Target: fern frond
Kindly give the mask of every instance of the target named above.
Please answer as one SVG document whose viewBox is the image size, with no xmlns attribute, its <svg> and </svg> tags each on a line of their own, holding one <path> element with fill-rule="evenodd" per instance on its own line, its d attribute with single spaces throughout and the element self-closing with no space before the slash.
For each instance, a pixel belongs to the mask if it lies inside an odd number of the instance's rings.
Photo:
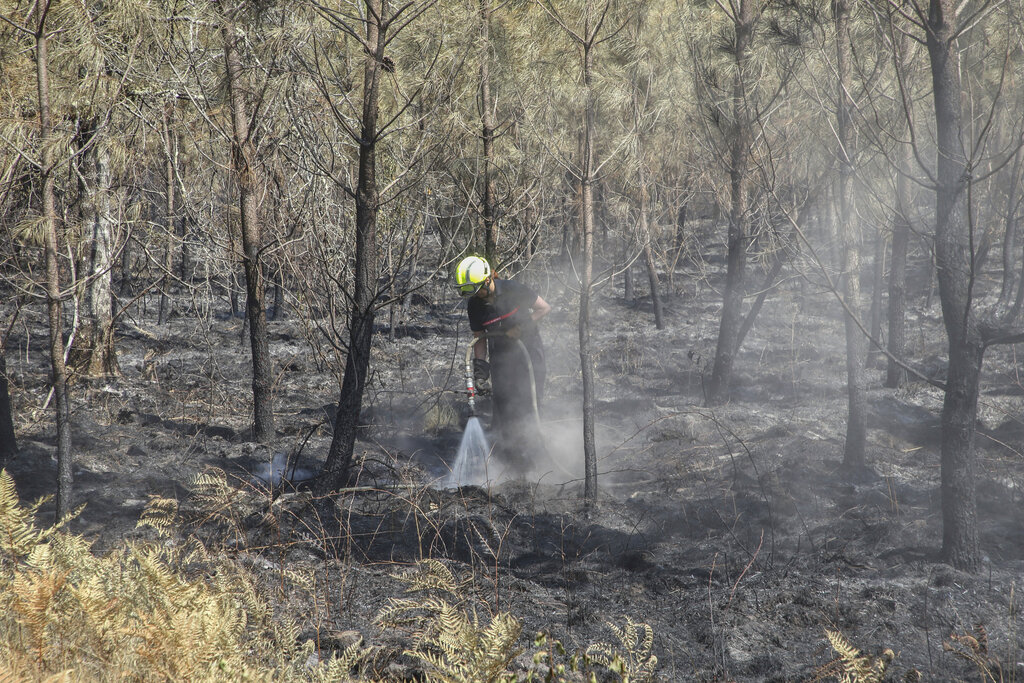
<svg viewBox="0 0 1024 683">
<path fill-rule="evenodd" d="M 168 537 L 178 525 L 178 503 L 176 499 L 167 498 L 157 495 L 151 495 L 138 520 L 136 528 L 142 528 L 149 527 L 154 529 L 160 537 Z"/>
<path fill-rule="evenodd" d="M 974 665 L 984 681 L 998 681 L 1003 679 L 1002 665 L 990 656 L 988 650 L 988 637 L 987 632 L 983 624 L 979 623 L 974 625 L 974 633 L 952 634 L 949 641 L 943 641 L 943 650 L 952 653 L 956 656 Z"/>
<path fill-rule="evenodd" d="M 437 590 L 455 594 L 462 586 L 450 569 L 437 559 L 429 558 L 419 562 L 409 571 L 398 578 L 408 584 L 410 591 L 418 591 Z"/>
<path fill-rule="evenodd" d="M 839 657 L 835 660 L 817 670 L 814 680 L 824 680 L 823 677 L 836 676 L 844 683 L 881 683 L 884 679 L 889 666 L 895 657 L 895 653 L 891 649 L 887 649 L 877 658 L 864 654 L 839 632 L 826 629 L 826 636 Z"/>
<path fill-rule="evenodd" d="M 407 630 L 412 641 L 405 654 L 422 662 L 429 669 L 428 680 L 449 682 L 480 681 L 487 682 L 504 680 L 509 662 L 518 653 L 514 648 L 521 631 L 521 622 L 506 613 L 497 614 L 482 629 L 475 610 L 454 592 L 463 584 L 448 567 L 435 560 L 425 560 L 399 578 L 409 584 L 409 593 L 427 593 L 419 597 L 394 599 L 377 615 L 378 624 Z M 433 592 L 441 592 L 460 600 L 455 604 Z"/>
<path fill-rule="evenodd" d="M 224 472 L 220 470 L 213 469 L 198 474 L 190 481 L 190 489 L 195 498 L 203 503 L 203 507 L 214 509 L 220 509 L 231 505 L 237 493 L 236 489 L 230 485 Z"/>
<path fill-rule="evenodd" d="M 29 554 L 35 546 L 44 541 L 49 534 L 36 528 L 33 522 L 36 512 L 44 501 L 38 501 L 34 506 L 24 507 L 20 503 L 13 479 L 4 468 L 0 473 L 0 554 L 1 561 L 6 554 L 12 561 L 18 561 Z"/>
<path fill-rule="evenodd" d="M 621 628 L 610 622 L 605 623 L 616 636 L 619 642 L 619 648 L 608 643 L 594 643 L 588 647 L 585 654 L 594 662 L 622 675 L 624 679 L 632 681 L 644 681 L 651 680 L 657 667 L 657 658 L 653 653 L 654 634 L 652 628 L 646 623 L 634 621 L 627 615 L 625 627 Z"/>
</svg>

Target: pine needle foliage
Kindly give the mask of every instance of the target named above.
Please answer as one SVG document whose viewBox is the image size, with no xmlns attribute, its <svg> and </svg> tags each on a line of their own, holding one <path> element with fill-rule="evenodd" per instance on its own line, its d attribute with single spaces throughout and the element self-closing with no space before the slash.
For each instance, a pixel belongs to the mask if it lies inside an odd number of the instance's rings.
<svg viewBox="0 0 1024 683">
<path fill-rule="evenodd" d="M 23 507 L 18 500 L 13 481 L 6 471 L 0 471 L 0 681 L 264 681 L 350 681 L 350 671 L 372 653 L 358 642 L 330 662 L 316 665 L 314 642 L 300 643 L 298 626 L 276 618 L 249 575 L 222 556 L 210 555 L 198 540 L 129 543 L 100 558 L 94 554 L 88 542 L 64 529 L 68 520 L 48 529 L 37 528 L 34 519 L 42 502 Z M 146 523 L 165 530 L 175 520 L 166 499 L 151 503 Z"/>
<path fill-rule="evenodd" d="M 874 657 L 863 653 L 839 632 L 826 629 L 826 635 L 838 657 L 815 671 L 812 681 L 821 681 L 835 679 L 843 683 L 883 683 L 890 664 L 895 658 L 895 653 L 890 649 L 885 649 L 880 656 Z"/>
</svg>

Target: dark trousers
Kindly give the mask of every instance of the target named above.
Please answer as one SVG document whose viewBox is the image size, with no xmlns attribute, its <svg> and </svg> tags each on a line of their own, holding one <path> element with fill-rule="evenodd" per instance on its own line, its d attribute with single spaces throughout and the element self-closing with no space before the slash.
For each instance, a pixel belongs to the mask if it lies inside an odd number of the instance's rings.
<svg viewBox="0 0 1024 683">
<path fill-rule="evenodd" d="M 521 342 L 513 341 L 492 347 L 490 356 L 493 404 L 493 417 L 492 428 L 498 435 L 496 446 L 499 456 L 506 460 L 524 465 L 530 461 L 532 452 L 541 447 L 538 420 L 539 415 L 534 411 L 534 395 L 538 412 L 543 395 L 546 376 L 546 365 L 543 346 L 538 336 Z"/>
</svg>

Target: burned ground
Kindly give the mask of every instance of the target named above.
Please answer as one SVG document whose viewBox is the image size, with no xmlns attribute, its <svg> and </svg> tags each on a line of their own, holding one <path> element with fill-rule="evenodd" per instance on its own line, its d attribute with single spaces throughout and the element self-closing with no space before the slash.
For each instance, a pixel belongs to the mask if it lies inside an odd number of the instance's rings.
<svg viewBox="0 0 1024 683">
<path fill-rule="evenodd" d="M 550 378 L 542 417 L 549 453 L 528 476 L 452 491 L 433 488 L 451 464 L 466 416 L 459 366 L 468 336 L 463 310 L 442 284 L 423 289 L 412 306 L 413 326 L 375 338 L 372 377 L 357 454 L 361 459 L 360 486 L 327 505 L 283 484 L 270 493 L 260 477 L 282 453 L 289 478 L 317 471 L 327 451 L 338 383 L 296 314 L 271 322 L 278 442 L 268 447 L 248 440 L 250 376 L 241 320 L 227 315 L 227 301 L 212 305 L 222 315 L 200 320 L 183 308 L 164 327 L 137 310 L 119 329 L 121 378 L 99 381 L 76 380 L 72 389 L 76 501 L 87 506 L 73 527 L 104 550 L 131 536 L 148 495 L 175 496 L 188 510 L 193 475 L 212 467 L 226 471 L 241 491 L 231 517 L 200 530 L 267 578 L 268 593 L 326 647 L 361 634 L 368 642 L 398 648 L 394 635 L 375 626 L 373 617 L 400 589 L 393 571 L 424 557 L 443 558 L 473 577 L 479 603 L 522 618 L 525 635 L 544 630 L 574 647 L 612 638 L 605 622 L 642 621 L 653 627 L 660 680 L 805 680 L 835 656 L 824 631 L 837 630 L 869 655 L 894 650 L 893 679 L 919 671 L 928 680 L 980 680 L 979 666 L 943 648 L 953 634 L 972 633 L 979 623 L 988 634 L 989 667 L 1010 679 L 1020 675 L 1020 616 L 1016 587 L 1024 567 L 1024 529 L 1020 496 L 1023 393 L 1014 346 L 992 349 L 986 359 L 979 439 L 978 500 L 984 567 L 978 575 L 963 574 L 940 562 L 939 390 L 918 381 L 898 390 L 881 389 L 882 361 L 871 361 L 869 459 L 873 475 L 853 481 L 841 469 L 846 407 L 842 325 L 828 296 L 792 279 L 771 295 L 739 358 L 733 400 L 722 407 L 705 407 L 702 392 L 714 350 L 720 296 L 677 272 L 678 291 L 666 303 L 667 329 L 655 330 L 647 303 L 623 301 L 620 288 L 599 289 L 595 319 L 600 500 L 590 511 L 582 507 L 581 389 L 575 314 L 577 299 L 571 288 L 537 269 L 530 277 L 556 310 L 543 324 Z M 7 349 L 21 452 L 6 463 L 25 500 L 54 491 L 54 434 L 48 409 L 43 322 L 28 315 Z M 920 363 L 945 355 L 938 301 L 910 310 L 911 350 Z M 314 601 L 270 590 L 284 568 L 318 578 L 322 589 Z"/>
</svg>

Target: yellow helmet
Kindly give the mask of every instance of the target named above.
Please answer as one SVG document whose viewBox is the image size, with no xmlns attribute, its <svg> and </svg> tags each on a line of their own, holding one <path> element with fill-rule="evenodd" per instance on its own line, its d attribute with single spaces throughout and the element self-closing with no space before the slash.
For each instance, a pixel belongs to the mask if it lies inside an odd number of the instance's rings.
<svg viewBox="0 0 1024 683">
<path fill-rule="evenodd" d="M 462 296 L 466 297 L 474 295 L 492 274 L 491 266 L 484 258 L 477 256 L 469 256 L 460 261 L 455 270 L 455 282 Z"/>
</svg>

